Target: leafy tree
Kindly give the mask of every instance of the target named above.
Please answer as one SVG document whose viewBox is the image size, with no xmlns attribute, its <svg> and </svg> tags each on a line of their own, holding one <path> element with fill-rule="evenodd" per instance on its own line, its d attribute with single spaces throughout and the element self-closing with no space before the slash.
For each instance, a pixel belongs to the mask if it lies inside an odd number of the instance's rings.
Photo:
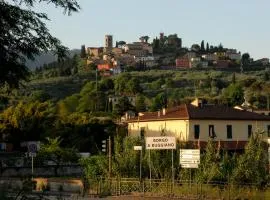
<svg viewBox="0 0 270 200">
<path fill-rule="evenodd" d="M 81 48 L 81 55 L 80 53 L 81 58 L 86 58 L 86 52 L 85 45 L 82 45 Z"/>
<path fill-rule="evenodd" d="M 202 159 L 201 163 L 199 167 L 199 170 L 197 174 L 197 178 L 199 182 L 207 182 L 207 183 L 218 179 L 220 175 L 219 168 L 219 164 L 220 158 L 219 149 L 216 148 L 215 142 L 211 139 L 209 139 L 206 148 L 205 153 Z"/>
<path fill-rule="evenodd" d="M 264 133 L 255 132 L 251 137 L 248 143 L 245 148 L 245 153 L 238 158 L 236 167 L 233 172 L 232 177 L 232 181 L 236 183 L 242 182 L 249 183 L 256 183 L 257 186 L 261 187 L 266 186 L 267 183 L 269 179 L 267 167 L 268 165 L 268 161 L 267 144 L 263 141 L 262 134 Z"/>
<path fill-rule="evenodd" d="M 45 102 L 41 103 L 37 101 L 33 102 L 30 102 L 26 104 L 22 102 L 18 103 L 16 106 L 12 106 L 8 108 L 2 112 L 0 118 L 2 119 L 0 125 L 0 133 L 6 135 L 9 141 L 13 143 L 16 150 L 20 146 L 20 142 L 23 141 L 39 140 L 45 132 L 49 132 L 51 129 L 51 124 L 53 124 L 55 117 L 55 110 L 54 105 L 50 102 Z"/>
<path fill-rule="evenodd" d="M 241 105 L 243 103 L 244 99 L 244 92 L 241 86 L 242 85 L 236 84 L 233 84 L 229 85 L 223 92 L 223 96 L 225 100 L 226 98 L 230 106 Z"/>
<path fill-rule="evenodd" d="M 244 53 L 242 56 L 241 60 L 243 65 L 246 66 L 250 63 L 250 57 L 249 53 Z"/>
<path fill-rule="evenodd" d="M 220 43 L 217 48 L 219 52 L 220 51 L 223 51 L 223 45 Z"/>
<path fill-rule="evenodd" d="M 205 49 L 204 40 L 202 40 L 200 50 L 202 51 L 200 52 L 205 52 Z"/>
<path fill-rule="evenodd" d="M 106 78 L 104 79 L 100 82 L 99 83 L 99 90 L 106 92 L 106 91 L 113 90 L 114 88 L 114 83 L 112 79 L 110 78 Z"/>
<path fill-rule="evenodd" d="M 128 81 L 127 85 L 127 89 L 130 93 L 135 94 L 142 92 L 142 89 L 140 85 L 140 81 L 138 79 L 134 78 L 132 78 L 132 79 Z"/>
<path fill-rule="evenodd" d="M 72 148 L 64 148 L 60 145 L 62 141 L 59 137 L 55 137 L 57 138 L 46 138 L 46 142 L 41 144 L 41 146 L 37 156 L 39 161 L 46 162 L 50 161 L 54 163 L 55 165 L 55 173 L 56 177 L 58 175 L 57 171 L 61 164 L 72 163 L 77 163 L 79 157 L 77 154 L 77 150 L 76 150 Z"/>
<path fill-rule="evenodd" d="M 79 96 L 78 94 L 74 94 L 74 95 L 68 97 L 63 100 L 59 101 L 57 107 L 59 116 L 65 117 L 69 114 L 71 114 L 71 113 L 76 111 L 78 104 L 79 100 Z"/>
<path fill-rule="evenodd" d="M 138 95 L 136 98 L 136 111 L 139 112 L 145 112 L 146 110 L 145 97 L 142 95 Z"/>
<path fill-rule="evenodd" d="M 121 116 L 122 115 L 127 111 L 130 110 L 135 110 L 134 106 L 130 104 L 132 103 L 129 102 L 129 99 L 125 96 L 121 97 L 120 97 L 117 104 L 116 105 L 115 104 L 114 111 L 116 114 Z"/>
<path fill-rule="evenodd" d="M 62 45 L 58 39 L 52 36 L 46 26 L 44 21 L 49 20 L 48 16 L 44 13 L 37 13 L 32 9 L 37 1 L 35 0 L 24 0 L 20 1 L 14 0 L 9 1 L 3 0 L 0 3 L 0 65 L 1 69 L 0 80 L 0 86 L 7 84 L 12 88 L 18 87 L 21 80 L 27 80 L 29 72 L 25 64 L 26 58 L 34 60 L 35 56 L 40 54 L 42 52 L 52 50 L 57 54 L 59 59 L 66 55 L 67 48 Z M 40 0 L 39 3 L 44 2 L 51 3 L 63 8 L 66 13 L 70 14 L 79 10 L 79 6 L 76 0 Z"/>
<path fill-rule="evenodd" d="M 161 93 L 159 94 L 153 99 L 152 104 L 150 108 L 151 111 L 156 111 L 167 107 L 167 95 L 165 93 Z"/>
<path fill-rule="evenodd" d="M 107 177 L 108 177 L 108 158 L 104 155 L 95 155 L 88 158 L 81 158 L 79 162 L 82 167 L 83 167 L 84 175 L 87 181 L 92 180 L 90 179 L 97 180 L 100 176 Z M 89 184 L 91 184 L 90 182 Z"/>
<path fill-rule="evenodd" d="M 119 93 L 120 94 L 124 93 L 127 89 L 127 84 L 131 78 L 131 75 L 128 73 L 121 73 L 114 81 L 115 91 Z"/>
<path fill-rule="evenodd" d="M 200 50 L 200 45 L 196 44 L 194 44 L 191 46 L 191 50 L 197 52 L 201 51 Z"/>
<path fill-rule="evenodd" d="M 209 47 L 209 43 L 207 41 L 206 48 L 206 52 L 209 52 L 210 48 Z"/>
</svg>

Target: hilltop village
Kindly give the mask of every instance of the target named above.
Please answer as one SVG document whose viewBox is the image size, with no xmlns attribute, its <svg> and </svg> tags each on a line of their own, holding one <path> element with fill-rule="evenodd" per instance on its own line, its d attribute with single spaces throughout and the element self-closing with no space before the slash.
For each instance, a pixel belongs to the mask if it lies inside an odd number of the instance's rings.
<svg viewBox="0 0 270 200">
<path fill-rule="evenodd" d="M 87 59 L 87 64 L 93 64 L 97 65 L 98 70 L 102 72 L 104 76 L 121 73 L 121 71 L 133 70 L 166 69 L 173 69 L 177 70 L 194 68 L 201 69 L 240 69 L 243 65 L 258 66 L 265 66 L 269 65 L 269 58 L 263 58 L 254 61 L 247 52 L 243 54 L 236 49 L 224 48 L 221 43 L 217 46 L 210 45 L 202 40 L 200 44 L 193 44 L 190 48 L 182 47 L 182 39 L 176 34 L 172 34 L 167 36 L 163 33 L 160 33 L 159 37 L 153 39 L 152 43 L 149 42 L 149 36 L 141 36 L 137 42 L 127 43 L 124 41 L 116 41 L 114 46 L 112 35 L 106 35 L 104 40 L 105 46 L 103 47 L 86 47 L 83 44 L 81 50 L 81 55 Z M 244 58 L 242 63 L 242 56 Z"/>
</svg>

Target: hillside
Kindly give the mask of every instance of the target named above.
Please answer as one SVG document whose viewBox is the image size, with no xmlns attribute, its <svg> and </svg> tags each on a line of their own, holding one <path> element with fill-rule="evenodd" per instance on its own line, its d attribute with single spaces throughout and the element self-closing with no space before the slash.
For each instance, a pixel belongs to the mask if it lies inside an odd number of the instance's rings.
<svg viewBox="0 0 270 200">
<path fill-rule="evenodd" d="M 27 66 L 32 70 L 36 68 L 44 65 L 45 64 L 51 63 L 57 60 L 57 57 L 52 53 L 54 52 L 47 52 L 49 53 L 44 53 L 38 56 L 37 55 L 34 61 L 30 60 L 27 60 L 26 65 Z M 73 57 L 75 54 L 79 54 L 80 52 L 80 50 L 78 49 L 74 49 L 69 51 L 69 57 Z"/>
</svg>

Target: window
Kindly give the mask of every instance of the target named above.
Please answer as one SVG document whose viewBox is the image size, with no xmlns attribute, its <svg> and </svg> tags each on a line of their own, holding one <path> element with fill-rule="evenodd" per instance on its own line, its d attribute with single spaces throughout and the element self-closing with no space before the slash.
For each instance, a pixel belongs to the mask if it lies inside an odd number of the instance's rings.
<svg viewBox="0 0 270 200">
<path fill-rule="evenodd" d="M 232 139 L 232 125 L 227 125 L 227 137 L 228 139 Z"/>
<path fill-rule="evenodd" d="M 269 138 L 270 136 L 270 125 L 267 125 L 267 132 Z"/>
<path fill-rule="evenodd" d="M 250 138 L 252 134 L 252 125 L 248 125 L 248 138 Z"/>
<path fill-rule="evenodd" d="M 142 139 L 145 135 L 145 127 L 141 127 L 140 130 L 140 136 Z"/>
<path fill-rule="evenodd" d="M 214 129 L 214 125 L 209 125 L 209 137 L 211 138 L 215 138 L 216 136 Z"/>
<path fill-rule="evenodd" d="M 199 139 L 200 131 L 200 126 L 198 125 L 194 125 L 194 139 Z"/>
</svg>

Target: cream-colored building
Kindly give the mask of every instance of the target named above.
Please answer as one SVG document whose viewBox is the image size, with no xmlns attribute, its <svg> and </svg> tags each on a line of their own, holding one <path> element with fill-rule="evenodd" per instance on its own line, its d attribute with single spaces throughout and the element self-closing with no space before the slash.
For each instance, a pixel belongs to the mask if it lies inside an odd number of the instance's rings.
<svg viewBox="0 0 270 200">
<path fill-rule="evenodd" d="M 211 105 L 203 104 L 202 100 L 197 100 L 190 104 L 186 104 L 170 109 L 166 109 L 156 112 L 151 112 L 141 113 L 136 117 L 127 119 L 128 129 L 128 134 L 131 136 L 147 137 L 148 136 L 160 136 L 164 135 L 169 136 L 175 136 L 180 141 L 191 143 L 198 147 L 199 146 L 204 147 L 209 138 L 212 138 L 219 143 L 222 148 L 231 149 L 243 149 L 250 136 L 257 131 L 265 131 L 263 135 L 266 138 L 270 137 L 270 117 L 246 111 L 244 111 L 224 106 Z"/>
</svg>

